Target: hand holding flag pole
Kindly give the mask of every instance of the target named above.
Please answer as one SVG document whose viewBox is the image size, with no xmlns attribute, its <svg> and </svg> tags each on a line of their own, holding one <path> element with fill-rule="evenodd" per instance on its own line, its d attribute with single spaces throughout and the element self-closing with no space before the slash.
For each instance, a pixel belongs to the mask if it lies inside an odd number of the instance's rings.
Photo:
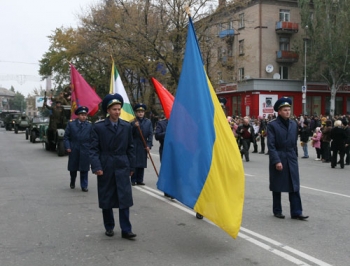
<svg viewBox="0 0 350 266">
<path fill-rule="evenodd" d="M 135 123 L 135 124 L 137 127 L 141 137 L 142 141 L 144 145 L 144 147 L 146 150 L 151 161 L 157 176 L 157 177 L 159 176 L 158 172 L 156 168 L 153 160 L 149 149 L 146 143 L 145 139 L 143 135 L 139 124 L 137 120 Z"/>
</svg>

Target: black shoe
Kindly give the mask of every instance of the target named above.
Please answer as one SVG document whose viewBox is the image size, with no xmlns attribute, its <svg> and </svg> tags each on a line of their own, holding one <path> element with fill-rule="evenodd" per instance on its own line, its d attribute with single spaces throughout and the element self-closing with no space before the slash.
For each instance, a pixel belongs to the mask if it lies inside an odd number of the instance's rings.
<svg viewBox="0 0 350 266">
<path fill-rule="evenodd" d="M 88 188 L 82 188 L 83 193 L 84 192 L 88 192 Z"/>
<path fill-rule="evenodd" d="M 122 238 L 128 239 L 132 239 L 136 237 L 137 235 L 131 232 L 122 232 Z"/>
<path fill-rule="evenodd" d="M 70 182 L 70 187 L 71 189 L 75 189 L 75 184 L 71 183 Z"/>
<path fill-rule="evenodd" d="M 266 154 L 265 152 L 265 155 L 269 155 L 268 151 Z"/>
<path fill-rule="evenodd" d="M 253 151 L 252 153 L 259 153 L 257 151 Z"/>
<path fill-rule="evenodd" d="M 281 212 L 280 214 L 275 214 L 273 215 L 277 218 L 284 219 L 285 218 L 285 214 L 284 216 Z"/>
<path fill-rule="evenodd" d="M 136 184 L 136 182 L 132 182 L 132 186 L 135 186 Z"/>
<path fill-rule="evenodd" d="M 249 159 L 246 159 L 246 162 L 249 162 Z"/>
<path fill-rule="evenodd" d="M 175 198 L 166 193 L 164 193 L 164 196 L 170 198 L 170 199 L 174 199 Z"/>
<path fill-rule="evenodd" d="M 309 156 L 304 156 L 300 158 L 306 159 L 304 158 L 309 158 Z"/>
<path fill-rule="evenodd" d="M 107 230 L 105 233 L 106 236 L 110 237 L 114 236 L 114 231 L 112 230 Z"/>
<path fill-rule="evenodd" d="M 203 216 L 201 214 L 197 213 L 196 214 L 196 218 L 199 219 L 203 219 Z"/>
<path fill-rule="evenodd" d="M 290 218 L 300 220 L 305 220 L 309 218 L 309 216 L 299 215 L 297 216 L 293 216 Z"/>
<path fill-rule="evenodd" d="M 136 182 L 138 186 L 139 185 L 145 185 L 145 183 L 141 182 Z"/>
</svg>

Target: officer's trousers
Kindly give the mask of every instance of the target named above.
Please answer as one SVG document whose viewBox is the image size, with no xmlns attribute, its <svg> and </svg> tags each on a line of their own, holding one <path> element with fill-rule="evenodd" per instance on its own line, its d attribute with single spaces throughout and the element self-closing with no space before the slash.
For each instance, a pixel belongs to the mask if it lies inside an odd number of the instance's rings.
<svg viewBox="0 0 350 266">
<path fill-rule="evenodd" d="M 299 191 L 297 192 L 289 192 L 290 212 L 291 216 L 297 216 L 302 215 L 302 205 L 301 201 L 300 192 Z M 273 213 L 276 214 L 281 214 L 282 212 L 281 196 L 281 192 L 272 192 L 273 196 Z"/>
<path fill-rule="evenodd" d="M 80 171 L 80 182 L 81 188 L 87 188 L 88 186 L 88 171 Z M 77 175 L 77 171 L 70 171 L 71 183 L 71 184 L 75 184 L 76 179 Z"/>
<path fill-rule="evenodd" d="M 119 222 L 121 230 L 126 233 L 132 232 L 132 229 L 131 224 L 129 218 L 129 208 L 125 208 L 123 209 L 119 209 Z M 104 224 L 106 231 L 114 229 L 115 225 L 113 210 L 112 208 L 110 209 L 102 209 L 103 217 Z"/>
</svg>

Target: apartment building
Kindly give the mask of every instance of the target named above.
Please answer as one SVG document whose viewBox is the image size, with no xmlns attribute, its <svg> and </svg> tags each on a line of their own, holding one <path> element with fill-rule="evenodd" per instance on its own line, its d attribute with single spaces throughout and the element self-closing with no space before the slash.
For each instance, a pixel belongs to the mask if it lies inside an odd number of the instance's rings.
<svg viewBox="0 0 350 266">
<path fill-rule="evenodd" d="M 227 6 L 224 0 L 220 0 L 218 10 L 212 15 L 204 19 L 210 24 L 207 34 L 211 36 L 216 36 L 216 40 L 211 51 L 210 61 L 204 58 L 206 62 L 211 62 L 208 73 L 218 96 L 226 98 L 227 115 L 258 116 L 273 114 L 273 105 L 278 98 L 285 96 L 292 98 L 293 102 L 292 114 L 299 115 L 303 113 L 310 115 L 317 114 L 317 115 L 329 113 L 330 103 L 330 95 L 329 88 L 323 82 L 307 81 L 304 87 L 305 55 L 305 45 L 307 45 L 307 29 L 301 27 L 300 11 L 297 0 L 258 0 L 246 1 L 240 6 Z M 337 93 L 335 114 L 344 114 L 350 112 L 350 100 L 347 87 Z"/>
</svg>

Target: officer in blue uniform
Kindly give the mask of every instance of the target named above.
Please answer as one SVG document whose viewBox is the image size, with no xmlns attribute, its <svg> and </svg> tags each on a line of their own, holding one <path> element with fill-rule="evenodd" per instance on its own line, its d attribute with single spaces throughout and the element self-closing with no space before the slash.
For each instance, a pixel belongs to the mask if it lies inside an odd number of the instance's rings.
<svg viewBox="0 0 350 266">
<path fill-rule="evenodd" d="M 300 185 L 297 152 L 298 127 L 296 122 L 290 119 L 292 101 L 290 98 L 284 97 L 276 101 L 273 109 L 278 113 L 278 117 L 267 124 L 267 139 L 269 154 L 269 162 L 270 190 L 272 191 L 273 199 L 273 212 L 274 216 L 281 219 L 285 218 L 282 212 L 281 197 L 281 192 L 288 192 L 289 196 L 291 216 L 292 219 L 305 220 L 309 217 L 302 214 L 302 206 L 300 194 Z"/>
<path fill-rule="evenodd" d="M 147 109 L 146 105 L 142 103 L 135 104 L 134 110 L 136 115 L 136 119 L 132 123 L 132 128 L 134 143 L 136 159 L 135 172 L 133 176 L 131 177 L 132 185 L 145 185 L 144 180 L 144 169 L 147 168 L 147 157 L 148 153 L 153 145 L 153 127 L 151 121 L 145 117 L 145 110 Z M 144 144 L 143 139 L 145 140 L 146 144 L 146 149 Z M 142 135 L 141 134 L 139 129 L 141 129 Z"/>
<path fill-rule="evenodd" d="M 119 208 L 119 221 L 122 238 L 132 239 L 137 236 L 132 232 L 132 228 L 129 217 L 129 208 L 133 205 L 132 190 L 130 179 L 134 172 L 135 158 L 132 134 L 132 127 L 129 123 L 119 118 L 123 104 L 123 99 L 121 95 L 117 94 L 109 94 L 102 100 L 102 110 L 110 115 L 106 119 L 96 122 L 93 127 L 91 135 L 91 143 L 90 156 L 92 172 L 97 175 L 98 194 L 99 206 L 102 210 L 104 225 L 106 230 L 105 234 L 111 238 L 114 234 L 115 223 L 114 219 L 113 208 Z"/>
<path fill-rule="evenodd" d="M 90 169 L 89 151 L 90 147 L 90 136 L 92 127 L 91 123 L 87 120 L 88 108 L 84 106 L 76 108 L 75 114 L 78 116 L 77 119 L 70 121 L 67 125 L 64 136 L 64 142 L 65 148 L 69 155 L 68 166 L 68 171 L 70 171 L 70 175 L 71 179 L 70 184 L 70 188 L 73 189 L 75 188 L 75 182 L 77 175 L 77 171 L 80 171 L 80 182 L 81 188 L 83 192 L 88 192 L 88 172 Z"/>
</svg>

